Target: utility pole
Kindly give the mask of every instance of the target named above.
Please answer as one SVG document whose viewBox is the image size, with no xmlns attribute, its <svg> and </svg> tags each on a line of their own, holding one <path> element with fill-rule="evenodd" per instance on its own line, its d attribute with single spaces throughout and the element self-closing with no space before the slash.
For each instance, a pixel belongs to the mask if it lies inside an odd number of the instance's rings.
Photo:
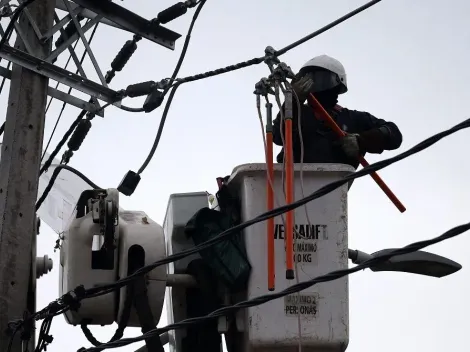
<svg viewBox="0 0 470 352">
<path fill-rule="evenodd" d="M 10 90 L 0 164 L 0 352 L 7 352 L 10 337 L 6 332 L 9 322 L 23 318 L 25 312 L 34 313 L 35 297 L 28 293 L 31 287 L 31 280 L 35 280 L 34 263 L 32 263 L 33 238 L 36 234 L 36 218 L 35 203 L 37 199 L 39 170 L 43 139 L 48 82 L 48 78 L 17 65 L 13 65 Z M 51 51 L 51 38 L 44 43 L 40 41 L 33 27 L 26 16 L 22 14 L 18 23 L 22 31 L 22 36 L 31 51 L 29 54 L 39 58 L 45 58 Z M 38 29 L 43 33 L 52 28 L 55 0 L 37 0 L 27 7 L 31 18 L 36 24 Z M 12 347 L 11 352 L 21 352 L 22 345 L 17 332 Z M 14 47 L 25 52 L 25 46 L 18 36 Z M 34 332 L 31 339 L 34 345 Z"/>
</svg>

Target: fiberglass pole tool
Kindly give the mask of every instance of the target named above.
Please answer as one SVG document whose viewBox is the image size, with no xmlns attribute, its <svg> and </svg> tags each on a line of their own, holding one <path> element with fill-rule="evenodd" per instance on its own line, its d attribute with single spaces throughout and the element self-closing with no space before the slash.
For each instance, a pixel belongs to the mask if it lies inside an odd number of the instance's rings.
<svg viewBox="0 0 470 352">
<path fill-rule="evenodd" d="M 310 94 L 308 99 L 317 117 L 325 121 L 332 130 L 340 137 L 344 137 L 346 134 L 336 123 L 333 119 L 314 96 L 313 94 Z M 377 173 L 373 171 L 370 175 L 401 213 L 405 212 L 406 208 L 389 188 Z M 365 160 L 363 156 L 359 156 L 359 160 L 362 166 L 365 167 L 369 166 L 369 163 Z"/>
<path fill-rule="evenodd" d="M 274 209 L 274 184 L 272 184 L 274 181 L 273 152 L 273 137 L 272 132 L 273 128 L 272 123 L 272 104 L 267 101 L 266 106 L 267 117 L 266 120 L 266 159 L 268 176 L 266 180 L 267 204 L 267 210 L 270 211 Z M 274 218 L 272 217 L 267 220 L 267 258 L 268 280 L 268 291 L 274 291 L 275 287 L 275 260 L 274 237 Z"/>
<path fill-rule="evenodd" d="M 292 128 L 293 119 L 292 100 L 292 91 L 289 86 L 285 91 L 285 143 L 284 147 L 285 159 L 285 173 L 286 205 L 291 205 L 294 201 L 294 174 Z M 286 250 L 286 279 L 290 280 L 294 279 L 294 259 L 293 246 L 294 224 L 294 210 L 289 210 L 286 214 L 286 223 L 285 228 L 286 234 L 285 238 Z"/>
</svg>

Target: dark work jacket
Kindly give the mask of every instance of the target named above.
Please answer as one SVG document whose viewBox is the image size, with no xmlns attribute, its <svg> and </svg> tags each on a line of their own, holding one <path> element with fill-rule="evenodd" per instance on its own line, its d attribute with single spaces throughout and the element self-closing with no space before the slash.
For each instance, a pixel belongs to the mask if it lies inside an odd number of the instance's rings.
<svg viewBox="0 0 470 352">
<path fill-rule="evenodd" d="M 358 160 L 351 160 L 346 157 L 338 144 L 339 137 L 322 121 L 316 118 L 311 107 L 302 104 L 301 125 L 304 149 L 304 163 L 337 163 L 348 164 L 356 168 L 360 165 Z M 402 142 L 402 136 L 400 131 L 394 123 L 379 119 L 368 113 L 342 108 L 337 106 L 333 109 L 327 110 L 330 115 L 336 122 L 342 130 L 348 133 L 354 133 L 358 134 L 375 128 L 385 127 L 385 137 L 383 141 L 383 150 L 393 150 L 399 148 Z M 297 107 L 293 103 L 293 149 L 294 163 L 299 163 L 301 159 L 301 152 L 299 135 Z M 279 113 L 273 123 L 273 142 L 278 145 L 282 146 L 281 131 L 281 118 Z M 277 157 L 277 163 L 283 163 L 284 148 Z M 282 125 L 283 132 L 284 134 L 284 125 Z M 365 155 L 367 151 L 361 153 Z"/>
</svg>

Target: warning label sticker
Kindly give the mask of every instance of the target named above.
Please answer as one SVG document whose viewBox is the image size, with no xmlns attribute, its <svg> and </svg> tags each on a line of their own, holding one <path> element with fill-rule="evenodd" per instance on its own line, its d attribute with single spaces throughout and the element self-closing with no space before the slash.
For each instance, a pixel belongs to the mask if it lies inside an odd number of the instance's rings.
<svg viewBox="0 0 470 352">
<path fill-rule="evenodd" d="M 286 316 L 296 316 L 299 314 L 305 316 L 315 317 L 317 315 L 318 307 L 318 294 L 293 294 L 284 297 L 284 308 Z"/>
</svg>

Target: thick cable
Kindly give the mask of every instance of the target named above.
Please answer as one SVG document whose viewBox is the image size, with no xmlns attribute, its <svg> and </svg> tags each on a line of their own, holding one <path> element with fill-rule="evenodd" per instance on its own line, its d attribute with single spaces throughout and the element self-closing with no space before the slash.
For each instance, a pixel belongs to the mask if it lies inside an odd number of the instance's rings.
<svg viewBox="0 0 470 352">
<path fill-rule="evenodd" d="M 367 9 L 381 1 L 382 0 L 374 0 L 356 9 L 336 20 L 289 45 L 275 52 L 276 57 L 283 55 L 292 49 L 312 39 L 352 17 Z M 178 79 L 177 82 L 181 84 L 212 77 L 222 74 L 228 73 L 251 66 L 263 63 L 268 56 L 264 56 L 255 58 L 222 68 Z"/>
<path fill-rule="evenodd" d="M 153 157 L 159 144 L 169 110 L 176 91 L 181 84 L 179 81 L 174 84 L 175 79 L 180 69 L 185 57 L 189 44 L 191 37 L 192 32 L 196 21 L 203 7 L 207 0 L 202 0 L 199 4 L 193 15 L 186 37 L 183 48 L 176 66 L 172 75 L 170 78 L 169 85 L 168 87 L 171 87 L 171 92 L 166 103 L 160 122 L 159 127 L 155 139 L 150 151 L 147 157 L 139 169 L 137 173 L 139 175 L 146 169 Z M 167 88 L 164 93 L 166 94 L 169 88 Z"/>
<path fill-rule="evenodd" d="M 9 23 L 4 32 L 4 34 L 0 40 L 0 50 L 1 50 L 8 40 L 14 29 L 14 26 L 19 17 L 25 8 L 37 0 L 27 0 L 24 2 L 19 4 L 19 5 L 13 13 L 13 14 Z"/>
<path fill-rule="evenodd" d="M 156 136 L 154 142 L 148 155 L 146 159 L 138 170 L 137 174 L 140 174 L 146 169 L 153 157 L 159 144 L 163 131 L 167 116 L 173 99 L 177 89 L 181 85 L 177 82 L 172 88 L 165 106 Z"/>
<path fill-rule="evenodd" d="M 68 139 L 72 134 L 79 123 L 87 113 L 87 111 L 86 110 L 82 110 L 74 121 L 64 135 L 46 161 L 43 165 L 40 170 L 40 175 L 41 175 L 48 170 L 48 169 L 52 164 L 55 158 L 67 141 Z"/>
<path fill-rule="evenodd" d="M 182 329 L 195 324 L 203 324 L 213 320 L 221 316 L 226 316 L 235 312 L 241 309 L 257 306 L 309 288 L 319 283 L 330 282 L 366 269 L 385 262 L 395 256 L 407 254 L 415 252 L 427 247 L 455 237 L 469 230 L 470 230 L 470 223 L 466 223 L 455 227 L 451 229 L 439 236 L 431 239 L 413 243 L 401 248 L 393 250 L 387 253 L 377 255 L 366 261 L 351 268 L 336 270 L 289 287 L 279 292 L 266 294 L 255 298 L 237 303 L 233 305 L 221 308 L 205 316 L 187 319 L 181 321 L 161 328 L 157 328 L 137 337 L 122 339 L 118 341 L 101 346 L 108 349 L 126 346 L 130 344 L 144 340 L 171 330 Z M 90 348 L 82 352 L 96 352 L 96 348 Z"/>
<path fill-rule="evenodd" d="M 373 0 L 341 17 L 316 31 L 281 49 L 276 52 L 276 56 L 280 56 L 284 54 L 302 44 L 310 40 L 332 28 L 352 17 L 360 13 L 378 3 L 383 0 Z"/>
<path fill-rule="evenodd" d="M 56 165 L 52 174 L 50 180 L 43 193 L 39 199 L 36 204 L 36 212 L 45 200 L 47 196 L 51 190 L 60 172 L 64 169 L 71 172 L 83 180 L 91 187 L 95 189 L 102 189 L 99 187 L 81 172 L 74 168 L 66 165 Z"/>
</svg>

